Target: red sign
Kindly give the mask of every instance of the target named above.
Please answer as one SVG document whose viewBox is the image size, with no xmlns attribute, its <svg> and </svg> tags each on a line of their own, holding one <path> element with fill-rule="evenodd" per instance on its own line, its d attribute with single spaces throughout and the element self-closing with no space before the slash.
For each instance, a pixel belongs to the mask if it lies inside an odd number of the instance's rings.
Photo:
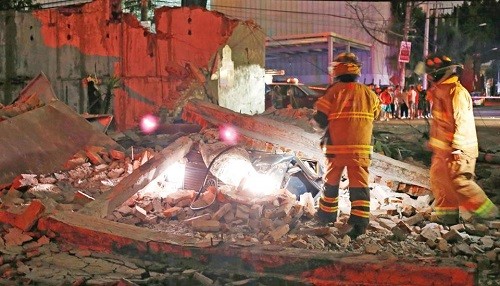
<svg viewBox="0 0 500 286">
<path fill-rule="evenodd" d="M 399 55 L 399 60 L 397 61 L 404 63 L 408 63 L 410 60 L 411 46 L 411 42 L 402 41 L 400 46 Z"/>
</svg>

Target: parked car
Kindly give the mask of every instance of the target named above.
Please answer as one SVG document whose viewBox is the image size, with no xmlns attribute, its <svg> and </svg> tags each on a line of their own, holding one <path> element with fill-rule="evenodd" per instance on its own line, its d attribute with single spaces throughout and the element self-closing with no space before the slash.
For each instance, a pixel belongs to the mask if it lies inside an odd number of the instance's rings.
<svg viewBox="0 0 500 286">
<path fill-rule="evenodd" d="M 289 107 L 289 105 L 293 108 L 300 108 L 304 107 L 309 108 L 313 108 L 315 103 L 322 95 L 322 94 L 295 80 L 287 80 L 287 82 L 274 82 L 266 85 L 265 94 L 265 105 L 266 109 L 272 106 L 277 109 Z"/>
</svg>

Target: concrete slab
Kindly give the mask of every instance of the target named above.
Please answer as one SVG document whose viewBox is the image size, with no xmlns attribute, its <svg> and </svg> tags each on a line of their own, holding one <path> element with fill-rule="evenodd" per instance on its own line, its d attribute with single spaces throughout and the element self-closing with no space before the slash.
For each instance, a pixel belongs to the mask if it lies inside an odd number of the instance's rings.
<svg viewBox="0 0 500 286">
<path fill-rule="evenodd" d="M 475 285 L 477 271 L 473 263 L 469 266 L 446 259 L 415 260 L 390 258 L 365 254 L 344 254 L 311 250 L 295 249 L 278 246 L 261 246 L 239 247 L 216 239 L 194 242 L 192 237 L 186 237 L 118 223 L 98 218 L 93 218 L 77 213 L 59 213 L 40 219 L 38 225 L 39 230 L 55 232 L 61 242 L 69 243 L 88 250 L 107 252 L 121 252 L 140 257 L 147 254 L 158 259 L 166 259 L 170 260 L 185 259 L 191 263 L 200 263 L 213 270 L 228 271 L 244 269 L 258 273 L 281 275 L 292 281 L 316 285 L 413 285 L 417 286 L 440 285 Z"/>
</svg>

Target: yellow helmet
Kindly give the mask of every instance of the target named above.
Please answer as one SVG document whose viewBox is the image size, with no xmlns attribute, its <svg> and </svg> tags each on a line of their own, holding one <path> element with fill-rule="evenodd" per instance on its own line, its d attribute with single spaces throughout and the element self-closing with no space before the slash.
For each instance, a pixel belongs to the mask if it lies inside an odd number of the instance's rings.
<svg viewBox="0 0 500 286">
<path fill-rule="evenodd" d="M 458 67 L 462 67 L 462 65 L 455 62 L 449 57 L 445 55 L 429 55 L 425 60 L 425 69 L 427 74 L 435 81 L 437 81 L 446 76 L 446 74 L 450 74 Z"/>
<path fill-rule="evenodd" d="M 361 64 L 355 54 L 350 52 L 348 53 L 342 53 L 337 56 L 334 60 L 332 64 L 333 64 L 333 74 L 335 77 L 346 74 L 360 75 L 361 71 Z"/>
</svg>

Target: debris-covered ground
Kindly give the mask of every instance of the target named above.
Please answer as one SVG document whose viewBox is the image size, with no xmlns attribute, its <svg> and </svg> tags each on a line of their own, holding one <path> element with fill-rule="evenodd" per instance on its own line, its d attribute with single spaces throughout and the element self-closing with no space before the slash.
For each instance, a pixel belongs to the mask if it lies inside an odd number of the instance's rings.
<svg viewBox="0 0 500 286">
<path fill-rule="evenodd" d="M 499 285 L 500 220 L 478 223 L 465 222 L 451 227 L 444 227 L 429 221 L 432 199 L 431 193 L 408 194 L 401 188 L 379 178 L 371 178 L 372 215 L 368 232 L 354 240 L 339 234 L 338 227 L 345 222 L 349 207 L 346 181 L 342 182 L 340 207 L 342 215 L 333 226 L 323 227 L 312 224 L 314 209 L 314 197 L 307 192 L 299 197 L 284 188 L 271 195 L 256 197 L 249 194 L 235 194 L 233 188 L 220 183 L 205 186 L 199 199 L 193 205 L 193 200 L 199 189 L 195 188 L 168 191 L 168 186 L 161 185 L 139 192 L 106 217 L 107 220 L 190 237 L 190 243 L 202 247 L 216 247 L 221 244 L 245 247 L 256 245 L 267 245 L 341 253 L 373 254 L 388 259 L 411 258 L 428 261 L 451 258 L 459 265 L 478 265 L 479 285 Z M 57 234 L 38 230 L 34 220 L 26 222 L 16 222 L 18 228 L 4 222 L 0 231 L 0 284 L 7 285 L 303 285 L 299 281 L 291 282 L 282 277 L 273 277 L 258 275 L 236 268 L 221 272 L 177 261 L 162 261 L 129 255 L 107 254 L 83 249 L 56 241 Z M 166 134 L 144 135 L 139 132 L 129 131 L 125 133 L 112 133 L 112 137 L 125 148 L 125 152 L 100 148 L 91 148 L 77 155 L 70 161 L 76 166 L 69 171 L 46 174 L 26 174 L 18 176 L 11 185 L 1 190 L 2 215 L 24 212 L 32 201 L 42 202 L 46 213 L 62 211 L 77 212 L 94 199 L 110 190 L 131 173 L 152 158 L 176 139 L 187 134 Z M 385 122 L 376 124 L 375 133 L 377 150 L 396 159 L 428 167 L 428 154 L 423 148 L 425 124 L 393 124 Z M 498 165 L 483 162 L 478 165 L 479 182 L 495 203 L 499 204 L 500 169 Z M 282 110 L 266 115 L 276 119 L 290 122 L 307 130 L 310 110 Z M 207 128 L 188 136 L 195 142 L 186 161 L 198 159 L 199 142 L 214 143 L 218 141 L 218 130 Z M 198 178 L 192 180 L 203 184 L 204 169 L 197 170 Z M 488 152 L 495 151 L 495 147 L 488 144 Z"/>
</svg>

